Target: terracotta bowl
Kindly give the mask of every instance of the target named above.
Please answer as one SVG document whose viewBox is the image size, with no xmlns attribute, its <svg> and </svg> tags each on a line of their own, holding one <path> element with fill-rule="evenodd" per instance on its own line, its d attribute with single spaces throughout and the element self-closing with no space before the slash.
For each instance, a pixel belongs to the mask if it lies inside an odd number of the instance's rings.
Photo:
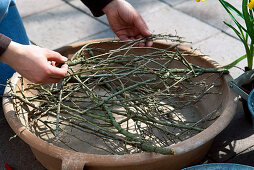
<svg viewBox="0 0 254 170">
<path fill-rule="evenodd" d="M 14 110 L 12 99 L 7 97 L 3 99 L 3 107 L 6 118 L 9 124 L 16 134 L 30 146 L 36 158 L 40 161 L 42 165 L 49 169 L 55 170 L 60 169 L 83 169 L 94 170 L 98 169 L 103 170 L 123 169 L 128 170 L 145 170 L 160 169 L 158 170 L 167 169 L 179 169 L 198 163 L 205 156 L 209 149 L 215 136 L 219 134 L 230 122 L 234 115 L 236 110 L 236 105 L 237 99 L 228 86 L 228 81 L 232 80 L 231 76 L 225 74 L 220 78 L 221 90 L 221 99 L 214 97 L 205 98 L 200 104 L 199 108 L 203 113 L 204 115 L 212 111 L 217 106 L 222 103 L 222 109 L 220 109 L 220 117 L 215 120 L 209 127 L 196 135 L 170 147 L 176 151 L 176 155 L 164 155 L 144 152 L 144 153 L 120 155 L 102 155 L 82 153 L 61 148 L 42 140 L 34 134 L 29 131 L 21 122 Z M 70 57 L 85 44 L 97 41 L 109 41 L 113 39 L 105 39 L 101 40 L 87 41 L 68 45 L 57 50 L 63 55 Z M 201 66 L 209 68 L 214 67 L 212 68 L 218 67 L 218 64 L 207 57 L 194 57 L 190 56 L 186 58 L 188 61 Z M 116 48 L 117 44 L 105 43 L 96 45 L 106 49 L 112 49 Z M 166 48 L 171 44 L 164 42 L 155 42 L 153 46 L 160 48 Z M 178 47 L 182 50 L 190 53 L 201 54 L 194 51 L 189 47 Z M 11 79 L 11 82 L 15 85 L 19 82 L 18 75 L 16 72 Z M 6 97 L 10 91 L 10 87 L 6 87 L 5 93 Z M 24 80 L 26 84 L 28 81 Z"/>
</svg>

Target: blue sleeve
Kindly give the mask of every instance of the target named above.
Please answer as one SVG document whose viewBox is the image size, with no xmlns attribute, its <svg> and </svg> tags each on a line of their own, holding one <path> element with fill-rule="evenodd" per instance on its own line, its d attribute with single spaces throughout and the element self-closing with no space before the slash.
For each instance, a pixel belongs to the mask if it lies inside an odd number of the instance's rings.
<svg viewBox="0 0 254 170">
<path fill-rule="evenodd" d="M 3 18 L 7 15 L 9 6 L 10 6 L 11 2 L 11 0 L 0 0 L 0 22 L 1 22 Z"/>
</svg>

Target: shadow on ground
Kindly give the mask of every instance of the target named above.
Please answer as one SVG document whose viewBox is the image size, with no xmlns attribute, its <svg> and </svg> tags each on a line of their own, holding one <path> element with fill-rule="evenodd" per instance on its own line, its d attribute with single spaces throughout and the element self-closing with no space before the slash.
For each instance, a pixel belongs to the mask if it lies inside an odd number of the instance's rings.
<svg viewBox="0 0 254 170">
<path fill-rule="evenodd" d="M 215 139 L 211 148 L 208 153 L 206 158 L 206 162 L 210 163 L 213 162 L 215 163 L 226 162 L 242 164 L 253 166 L 254 166 L 254 142 L 253 144 L 254 136 L 254 130 L 252 126 L 248 120 L 246 118 L 244 113 L 240 102 L 239 101 L 236 114 L 233 119 L 230 123 L 227 128 L 222 131 Z"/>
<path fill-rule="evenodd" d="M 0 170 L 5 170 L 5 164 L 7 163 L 14 170 L 45 170 L 45 169 L 36 159 L 31 150 L 29 146 L 18 137 L 13 138 L 15 134 L 8 124 L 4 117 L 3 112 L 1 106 L 0 108 Z M 11 137 L 12 139 L 10 140 Z"/>
</svg>

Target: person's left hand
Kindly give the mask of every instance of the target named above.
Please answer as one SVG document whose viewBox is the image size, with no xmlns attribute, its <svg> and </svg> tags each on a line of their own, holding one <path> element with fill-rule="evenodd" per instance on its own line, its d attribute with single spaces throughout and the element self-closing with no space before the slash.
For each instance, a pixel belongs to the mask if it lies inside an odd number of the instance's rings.
<svg viewBox="0 0 254 170">
<path fill-rule="evenodd" d="M 148 28 L 145 22 L 138 12 L 137 12 L 135 8 L 127 2 L 123 0 L 113 0 L 113 1 L 103 8 L 103 11 L 106 15 L 108 19 L 110 25 L 115 34 L 119 37 L 119 39 L 124 41 L 127 40 L 131 40 L 138 39 L 143 37 L 147 37 L 151 36 L 151 33 Z M 139 44 L 139 46 L 152 46 L 153 42 L 151 41 L 146 41 L 148 42 Z"/>
<path fill-rule="evenodd" d="M 2 62 L 9 65 L 21 75 L 27 79 L 35 83 L 56 83 L 60 81 L 67 74 L 68 66 L 64 64 L 67 60 L 67 58 L 56 52 L 48 49 L 42 48 L 38 46 L 32 45 L 23 45 L 12 41 L 9 45 L 5 52 L 4 52 L 0 58 L 0 62 Z M 56 67 L 56 63 L 63 64 L 61 67 Z"/>
</svg>

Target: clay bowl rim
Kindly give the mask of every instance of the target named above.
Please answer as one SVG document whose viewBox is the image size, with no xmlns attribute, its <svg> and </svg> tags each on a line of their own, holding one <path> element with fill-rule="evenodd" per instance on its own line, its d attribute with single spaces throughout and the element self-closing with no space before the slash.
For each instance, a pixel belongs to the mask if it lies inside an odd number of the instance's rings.
<svg viewBox="0 0 254 170">
<path fill-rule="evenodd" d="M 83 159 L 84 163 L 94 160 L 96 161 L 95 164 L 110 164 L 115 163 L 119 165 L 122 164 L 130 164 L 137 163 L 137 161 L 145 162 L 148 161 L 153 161 L 157 159 L 164 159 L 175 155 L 163 155 L 154 153 L 150 153 L 146 152 L 133 154 L 119 155 L 106 155 L 90 154 L 72 151 L 73 150 L 64 149 L 49 143 L 41 139 L 29 131 L 21 122 L 15 114 L 11 98 L 7 96 L 10 90 L 10 86 L 8 84 L 4 91 L 3 104 L 3 108 L 6 119 L 10 126 L 19 137 L 27 143 L 30 147 L 35 149 L 41 152 L 62 160 L 63 161 L 69 159 L 72 154 L 72 159 L 75 163 L 76 156 Z M 225 100 L 226 105 L 220 117 L 206 129 L 194 136 L 190 138 L 179 143 L 169 146 L 176 151 L 176 155 L 180 155 L 195 149 L 212 140 L 216 136 L 229 124 L 233 117 L 236 111 L 236 103 L 238 98 L 236 96 L 230 89 L 228 85 L 225 90 L 228 91 L 228 95 Z M 102 41 L 111 41 L 117 39 L 107 38 L 105 39 L 99 39 L 74 43 L 64 47 L 60 48 L 55 51 L 60 51 L 64 49 L 72 47 L 73 48 L 78 47 L 84 44 L 93 42 Z M 212 63 L 214 67 L 220 66 L 214 61 L 208 57 L 202 57 L 201 60 Z M 183 46 L 178 47 L 182 50 L 191 52 L 197 54 L 202 54 L 198 52 L 193 50 L 189 47 Z M 15 73 L 10 80 L 13 84 L 16 84 L 20 75 L 17 73 Z M 224 84 L 225 84 L 233 79 L 230 75 L 224 75 L 223 77 Z M 153 43 L 167 45 L 170 43 L 161 41 L 157 41 Z"/>
</svg>

